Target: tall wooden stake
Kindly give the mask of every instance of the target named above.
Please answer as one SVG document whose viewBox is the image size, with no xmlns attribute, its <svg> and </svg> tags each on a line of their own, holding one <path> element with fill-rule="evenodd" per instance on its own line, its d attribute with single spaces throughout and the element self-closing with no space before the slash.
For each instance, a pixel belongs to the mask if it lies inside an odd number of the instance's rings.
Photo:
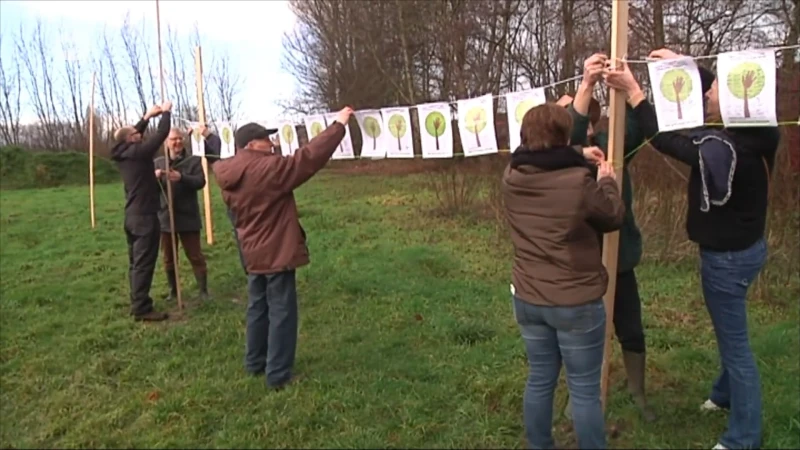
<svg viewBox="0 0 800 450">
<path fill-rule="evenodd" d="M 93 73 L 92 77 L 91 98 L 90 96 L 89 125 L 89 176 L 90 198 L 90 210 L 91 226 L 93 230 L 96 225 L 95 211 L 94 186 L 94 97 L 96 78 L 96 73 Z"/>
<path fill-rule="evenodd" d="M 208 164 L 206 156 L 202 155 L 202 167 L 206 181 L 203 191 L 205 220 L 205 228 L 208 245 L 213 245 L 213 222 L 210 197 L 210 181 L 208 175 Z M 195 50 L 196 82 L 199 120 L 201 124 L 206 124 L 206 118 L 204 106 L 204 97 L 202 65 L 201 47 L 199 45 Z"/>
<path fill-rule="evenodd" d="M 610 362 L 614 327 L 613 322 L 616 281 L 618 262 L 619 232 L 612 232 L 604 235 L 602 260 L 609 276 L 608 288 L 604 297 L 604 301 L 606 312 L 606 332 L 601 381 L 601 398 L 604 410 L 606 405 L 608 391 Z M 616 176 L 621 192 L 623 177 L 623 172 L 626 96 L 624 92 L 612 89 L 610 94 L 608 160 L 616 170 Z M 626 56 L 628 44 L 628 0 L 612 0 L 611 57 L 612 63 L 616 64 L 618 60 Z"/>
<path fill-rule="evenodd" d="M 173 252 L 173 257 L 175 273 L 176 292 L 177 302 L 179 310 L 183 310 L 183 305 L 181 293 L 179 270 L 179 256 L 177 250 L 177 244 L 174 215 L 173 200 L 171 182 L 167 179 L 166 186 L 169 219 L 170 223 L 171 244 Z M 163 66 L 161 32 L 160 21 L 160 10 L 158 0 L 156 0 L 157 37 L 158 41 L 158 54 L 160 78 L 160 86 L 162 103 L 166 101 Z M 167 146 L 163 147 L 166 174 L 168 174 L 170 169 L 170 161 Z"/>
</svg>

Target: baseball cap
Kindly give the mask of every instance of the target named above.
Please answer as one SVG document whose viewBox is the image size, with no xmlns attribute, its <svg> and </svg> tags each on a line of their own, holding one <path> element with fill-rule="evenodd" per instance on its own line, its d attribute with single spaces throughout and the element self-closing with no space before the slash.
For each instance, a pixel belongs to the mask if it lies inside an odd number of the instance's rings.
<svg viewBox="0 0 800 450">
<path fill-rule="evenodd" d="M 254 122 L 251 122 L 239 127 L 235 133 L 234 142 L 237 149 L 243 148 L 251 141 L 259 139 L 266 139 L 270 136 L 278 132 L 278 129 L 274 128 L 266 128 L 259 124 Z"/>
</svg>

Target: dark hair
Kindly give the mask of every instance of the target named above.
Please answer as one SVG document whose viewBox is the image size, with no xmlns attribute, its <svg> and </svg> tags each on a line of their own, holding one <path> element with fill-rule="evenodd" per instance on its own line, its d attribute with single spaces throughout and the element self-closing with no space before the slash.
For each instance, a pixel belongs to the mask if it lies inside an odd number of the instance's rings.
<svg viewBox="0 0 800 450">
<path fill-rule="evenodd" d="M 530 109 L 523 118 L 520 134 L 522 146 L 529 150 L 539 150 L 568 145 L 570 140 L 573 122 L 571 115 L 566 109 L 554 103 L 549 102 Z"/>
</svg>

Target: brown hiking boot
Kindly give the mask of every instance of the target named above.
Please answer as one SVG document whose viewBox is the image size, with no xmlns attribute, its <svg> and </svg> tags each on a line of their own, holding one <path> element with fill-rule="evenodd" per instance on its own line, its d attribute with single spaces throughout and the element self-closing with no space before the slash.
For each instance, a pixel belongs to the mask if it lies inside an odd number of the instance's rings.
<svg viewBox="0 0 800 450">
<path fill-rule="evenodd" d="M 160 312 L 154 311 L 150 311 L 150 312 L 140 315 L 135 316 L 134 319 L 135 321 L 156 322 L 167 320 L 169 316 L 167 313 Z"/>
</svg>

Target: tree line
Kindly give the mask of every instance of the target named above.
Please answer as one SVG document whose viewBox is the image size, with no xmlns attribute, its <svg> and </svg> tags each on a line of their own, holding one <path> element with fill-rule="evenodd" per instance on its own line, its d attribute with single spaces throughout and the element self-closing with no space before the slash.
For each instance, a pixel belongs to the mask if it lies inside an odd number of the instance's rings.
<svg viewBox="0 0 800 450">
<path fill-rule="evenodd" d="M 151 105 L 162 102 L 155 25 L 143 21 L 135 24 L 128 15 L 120 29 L 103 29 L 96 40 L 97 44 L 89 54 L 79 54 L 74 41 L 65 29 L 49 30 L 40 19 L 31 27 L 21 26 L 15 30 L 3 29 L 0 33 L 0 48 L 11 52 L 0 52 L 0 144 L 49 151 L 82 150 L 88 148 L 88 129 L 92 73 L 96 76 L 94 107 L 95 136 L 99 153 L 107 149 L 114 128 L 131 123 Z M 194 48 L 201 44 L 201 35 L 196 27 L 192 35 L 181 37 L 176 30 L 167 25 L 162 33 L 162 46 L 166 96 L 173 102 L 175 114 L 188 120 L 197 120 L 197 99 Z M 204 55 L 204 98 L 207 121 L 235 119 L 241 102 L 243 77 L 230 70 L 230 56 L 219 52 L 211 55 Z M 34 113 L 35 123 L 24 124 L 22 114 Z"/>
</svg>

